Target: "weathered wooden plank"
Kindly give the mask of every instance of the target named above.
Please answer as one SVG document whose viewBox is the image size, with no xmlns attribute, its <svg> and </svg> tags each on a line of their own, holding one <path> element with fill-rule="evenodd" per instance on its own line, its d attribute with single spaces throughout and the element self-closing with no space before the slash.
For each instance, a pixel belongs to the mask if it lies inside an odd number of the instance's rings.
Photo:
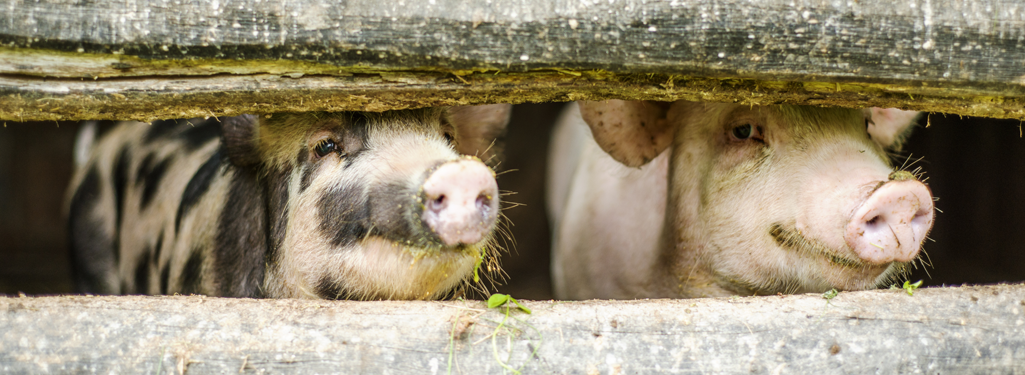
<svg viewBox="0 0 1025 375">
<path fill-rule="evenodd" d="M 370 302 L 222 299 L 203 297 L 81 297 L 0 298 L 0 371 L 7 373 L 280 373 L 500 373 L 505 365 L 526 373 L 934 373 L 1025 373 L 1025 284 L 921 289 L 910 297 L 902 289 L 841 293 L 830 301 L 816 295 L 680 300 L 598 301 L 571 302 L 525 301 L 534 314 L 485 308 L 481 301 L 419 302 Z"/>
<path fill-rule="evenodd" d="M 89 2 L 2 0 L 0 16 L 0 120 L 31 120 L 183 117 L 292 110 L 380 109 L 453 104 L 616 98 L 672 100 L 698 99 L 758 104 L 799 103 L 858 107 L 876 105 L 995 117 L 1025 118 L 1025 5 L 1012 0 L 863 1 L 779 0 L 647 1 L 496 0 L 378 1 L 264 1 L 102 0 Z M 306 96 L 323 100 L 284 100 Z M 362 84 L 375 79 L 386 84 Z"/>
</svg>

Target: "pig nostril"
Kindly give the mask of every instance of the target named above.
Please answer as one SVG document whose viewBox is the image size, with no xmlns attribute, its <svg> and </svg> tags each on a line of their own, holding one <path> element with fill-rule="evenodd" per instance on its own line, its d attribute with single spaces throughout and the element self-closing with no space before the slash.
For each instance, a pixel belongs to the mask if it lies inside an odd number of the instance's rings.
<svg viewBox="0 0 1025 375">
<path fill-rule="evenodd" d="M 446 202 L 446 196 L 443 194 L 429 201 L 429 209 L 433 211 L 438 211 L 442 210 L 445 206 Z"/>
<path fill-rule="evenodd" d="M 482 193 L 477 197 L 475 202 L 476 206 L 479 211 L 486 212 L 490 209 L 490 205 L 491 197 L 486 194 Z"/>
<path fill-rule="evenodd" d="M 879 222 L 881 219 L 882 218 L 878 215 L 877 215 L 866 221 L 866 225 L 870 226 L 876 226 Z"/>
</svg>

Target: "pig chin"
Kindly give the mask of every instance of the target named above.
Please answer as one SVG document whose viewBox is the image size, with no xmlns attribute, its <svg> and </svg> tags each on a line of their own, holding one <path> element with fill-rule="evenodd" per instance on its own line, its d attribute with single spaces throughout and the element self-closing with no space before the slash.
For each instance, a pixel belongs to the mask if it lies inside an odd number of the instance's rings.
<svg viewBox="0 0 1025 375">
<path fill-rule="evenodd" d="M 346 276 L 333 283 L 339 286 L 345 286 L 346 293 L 354 293 L 364 299 L 384 298 L 389 299 L 436 299 L 441 298 L 473 273 L 473 269 L 482 255 L 483 244 L 460 246 L 440 251 L 436 249 L 413 247 L 378 237 L 371 237 L 361 241 L 360 246 L 345 253 L 337 269 Z M 376 295 L 369 295 L 369 291 L 376 291 Z"/>
<path fill-rule="evenodd" d="M 483 256 L 486 243 L 441 251 L 407 245 L 377 236 L 370 236 L 354 244 L 329 251 L 305 251 L 306 256 L 287 259 L 280 264 L 280 275 L 286 282 L 295 282 L 294 289 L 302 293 L 282 297 L 303 298 L 370 300 L 388 299 L 407 300 L 426 300 L 443 298 L 467 279 Z"/>
<path fill-rule="evenodd" d="M 777 246 L 783 251 L 794 255 L 800 262 L 806 262 L 800 269 L 807 270 L 796 276 L 798 285 L 790 286 L 810 292 L 824 291 L 833 288 L 844 290 L 862 290 L 875 288 L 896 276 L 907 264 L 903 262 L 891 262 L 880 264 L 871 264 L 845 255 L 853 252 L 849 249 L 833 249 L 816 240 L 807 238 L 794 227 L 777 222 L 770 225 L 768 232 Z"/>
</svg>

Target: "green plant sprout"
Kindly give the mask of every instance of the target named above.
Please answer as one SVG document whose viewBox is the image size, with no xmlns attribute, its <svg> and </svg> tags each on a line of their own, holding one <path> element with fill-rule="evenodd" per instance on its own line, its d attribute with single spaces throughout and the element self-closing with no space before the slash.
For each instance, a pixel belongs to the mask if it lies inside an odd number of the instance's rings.
<svg viewBox="0 0 1025 375">
<path fill-rule="evenodd" d="M 837 296 L 840 292 L 836 289 L 834 288 L 830 290 L 824 293 L 823 293 L 822 297 L 825 299 L 830 300 Z"/>
<path fill-rule="evenodd" d="M 516 305 L 519 309 L 528 314 L 533 313 L 530 309 L 520 303 L 514 298 L 506 294 L 497 293 L 490 296 L 487 303 L 488 308 L 497 308 L 507 304 L 507 303 L 511 302 Z M 508 315 L 509 306 L 505 306 L 507 307 L 506 315 Z"/>
<path fill-rule="evenodd" d="M 490 296 L 487 302 L 488 308 L 498 308 L 505 307 L 505 312 L 504 317 L 491 335 L 492 349 L 495 360 L 505 369 L 517 375 L 521 375 L 521 372 L 513 368 L 500 358 L 497 348 L 497 344 L 496 340 L 499 332 L 504 326 L 510 315 L 511 304 L 513 304 L 522 311 L 528 314 L 533 313 L 530 309 L 520 303 L 514 298 L 506 294 L 497 293 Z M 536 348 L 532 354 L 536 356 Z"/>
<path fill-rule="evenodd" d="M 920 280 L 914 283 L 910 283 L 910 281 L 906 280 L 903 285 L 902 288 L 906 291 L 909 296 L 913 296 L 913 291 L 921 286 L 924 280 Z"/>
<path fill-rule="evenodd" d="M 505 325 L 511 316 L 510 311 L 515 308 L 529 314 L 533 313 L 530 309 L 509 295 L 503 294 L 493 294 L 487 301 L 488 308 L 500 308 L 504 306 L 505 310 L 501 321 L 486 320 L 497 324 L 493 332 L 471 345 L 475 345 L 490 338 L 492 343 L 492 351 L 496 361 L 505 369 L 515 374 L 521 374 L 522 364 L 519 369 L 513 368 L 506 363 L 510 358 L 504 361 L 500 358 L 497 347 L 497 336 L 505 329 L 511 332 L 522 332 L 524 331 L 514 326 Z M 460 313 L 454 320 L 449 336 L 448 349 L 449 353 L 447 374 L 451 374 L 455 363 L 455 342 L 460 330 L 460 322 L 468 322 L 467 326 L 474 326 L 474 317 L 465 317 Z M 529 327 L 534 331 L 543 343 L 543 337 L 538 329 L 522 319 L 512 316 L 512 318 Z M 532 346 L 528 345 L 532 350 L 530 357 L 535 358 L 540 347 L 540 341 L 538 345 Z M 478 316 L 486 310 L 468 309 L 478 312 Z M 508 339 L 511 346 L 511 335 Z"/>
</svg>

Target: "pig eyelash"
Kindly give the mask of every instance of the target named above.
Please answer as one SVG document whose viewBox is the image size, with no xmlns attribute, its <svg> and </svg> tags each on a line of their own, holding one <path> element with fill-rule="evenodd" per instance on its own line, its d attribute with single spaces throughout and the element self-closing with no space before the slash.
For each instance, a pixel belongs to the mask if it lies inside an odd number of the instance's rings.
<svg viewBox="0 0 1025 375">
<path fill-rule="evenodd" d="M 441 120 L 441 125 L 440 129 L 443 137 L 449 145 L 455 145 L 455 128 L 444 115 Z"/>
<path fill-rule="evenodd" d="M 764 129 L 760 126 L 754 125 L 750 123 L 745 123 L 738 126 L 733 127 L 730 131 L 731 140 L 737 141 L 757 140 L 755 141 L 763 142 L 764 136 Z"/>
<path fill-rule="evenodd" d="M 339 145 L 331 139 L 325 139 L 318 142 L 313 148 L 313 150 L 317 158 L 322 158 L 333 152 L 341 152 Z"/>
</svg>

